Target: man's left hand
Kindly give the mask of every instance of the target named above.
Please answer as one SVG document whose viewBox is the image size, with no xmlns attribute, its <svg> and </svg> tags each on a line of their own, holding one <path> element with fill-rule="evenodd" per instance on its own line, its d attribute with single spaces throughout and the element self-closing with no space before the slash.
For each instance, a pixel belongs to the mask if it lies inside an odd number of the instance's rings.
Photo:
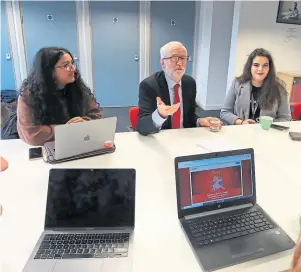
<svg viewBox="0 0 301 272">
<path fill-rule="evenodd" d="M 219 118 L 211 117 L 208 117 L 204 118 L 200 118 L 199 123 L 200 127 L 210 127 L 210 122 L 211 120 L 218 121 L 220 122 L 219 126 L 220 130 L 222 127 L 222 123 L 220 119 Z"/>
</svg>

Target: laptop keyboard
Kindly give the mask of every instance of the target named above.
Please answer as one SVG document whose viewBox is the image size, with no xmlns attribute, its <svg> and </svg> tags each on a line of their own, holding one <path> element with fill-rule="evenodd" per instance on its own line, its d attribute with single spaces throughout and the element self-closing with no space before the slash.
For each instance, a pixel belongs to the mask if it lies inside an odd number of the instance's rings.
<svg viewBox="0 0 301 272">
<path fill-rule="evenodd" d="M 130 234 L 128 233 L 119 233 L 87 234 L 80 233 L 82 234 L 46 234 L 34 258 L 35 259 L 61 259 L 84 258 L 110 258 L 127 257 L 128 255 L 129 238 Z"/>
<path fill-rule="evenodd" d="M 262 213 L 256 210 L 254 210 L 249 212 L 216 218 L 213 220 L 203 221 L 199 219 L 195 219 L 187 221 L 195 240 L 199 246 L 203 246 L 214 243 L 235 238 L 242 236 L 264 231 L 274 228 L 274 225 L 266 219 Z"/>
</svg>

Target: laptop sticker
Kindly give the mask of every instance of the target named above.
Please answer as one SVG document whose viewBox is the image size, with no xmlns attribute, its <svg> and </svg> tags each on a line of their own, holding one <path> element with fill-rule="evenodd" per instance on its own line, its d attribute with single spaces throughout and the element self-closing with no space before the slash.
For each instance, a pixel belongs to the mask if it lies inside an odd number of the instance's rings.
<svg viewBox="0 0 301 272">
<path fill-rule="evenodd" d="M 113 142 L 111 141 L 106 141 L 104 144 L 104 148 L 109 148 L 113 146 Z"/>
</svg>

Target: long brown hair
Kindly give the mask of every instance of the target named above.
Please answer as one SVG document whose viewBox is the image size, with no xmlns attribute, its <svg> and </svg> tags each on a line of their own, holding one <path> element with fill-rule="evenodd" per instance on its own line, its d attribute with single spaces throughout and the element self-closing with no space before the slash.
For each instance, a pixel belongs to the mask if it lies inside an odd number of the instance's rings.
<svg viewBox="0 0 301 272">
<path fill-rule="evenodd" d="M 252 80 L 251 68 L 255 57 L 260 56 L 266 57 L 269 61 L 269 71 L 263 83 L 260 94 L 259 100 L 260 108 L 271 109 L 275 103 L 280 103 L 281 98 L 280 93 L 285 92 L 286 94 L 285 87 L 285 83 L 276 76 L 276 72 L 274 62 L 272 57 L 270 53 L 266 50 L 262 48 L 257 48 L 250 54 L 246 63 L 243 70 L 243 74 L 236 79 L 241 83 L 244 83 Z"/>
<path fill-rule="evenodd" d="M 67 95 L 67 109 L 62 106 L 61 99 L 56 94 L 57 87 L 53 76 L 56 63 L 66 53 L 70 55 L 73 61 L 75 61 L 70 51 L 65 48 L 59 47 L 44 47 L 37 52 L 34 59 L 32 70 L 28 77 L 23 83 L 20 89 L 20 95 L 23 96 L 25 103 L 31 106 L 33 122 L 36 125 L 64 124 L 70 119 L 77 116 L 83 116 L 89 108 L 91 103 L 91 99 L 95 99 L 89 88 L 85 84 L 82 79 L 78 69 L 75 70 L 75 81 L 66 85 L 65 88 L 65 92 Z"/>
</svg>

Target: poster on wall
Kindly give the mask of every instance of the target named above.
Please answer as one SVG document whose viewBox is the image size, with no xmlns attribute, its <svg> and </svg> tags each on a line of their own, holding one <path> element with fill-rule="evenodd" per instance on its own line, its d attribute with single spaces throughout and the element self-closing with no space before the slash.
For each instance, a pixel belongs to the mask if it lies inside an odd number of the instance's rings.
<svg viewBox="0 0 301 272">
<path fill-rule="evenodd" d="M 279 1 L 277 16 L 276 22 L 279 23 L 292 24 L 301 25 L 301 1 Z"/>
</svg>

